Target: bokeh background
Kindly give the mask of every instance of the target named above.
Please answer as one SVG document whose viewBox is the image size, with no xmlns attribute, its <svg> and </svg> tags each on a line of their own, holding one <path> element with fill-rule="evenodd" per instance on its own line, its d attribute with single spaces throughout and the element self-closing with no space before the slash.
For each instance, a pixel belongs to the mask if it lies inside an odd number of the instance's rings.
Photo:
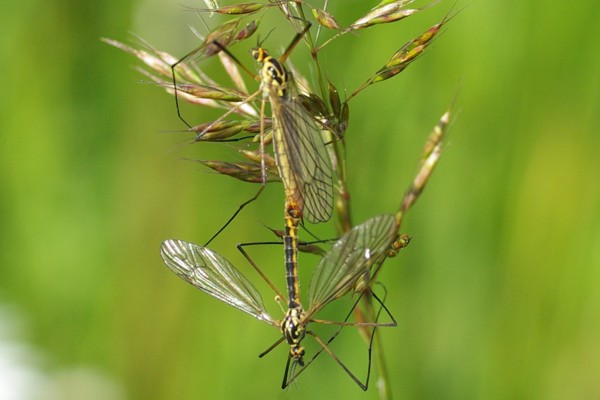
<svg viewBox="0 0 600 400">
<path fill-rule="evenodd" d="M 371 390 L 363 394 L 333 361 L 323 356 L 287 392 L 279 389 L 286 351 L 283 346 L 261 361 L 256 357 L 279 336 L 272 328 L 191 288 L 168 271 L 158 257 L 160 241 L 172 237 L 203 243 L 257 187 L 212 174 L 181 158 L 235 158 L 234 149 L 217 144 L 180 145 L 185 135 L 166 132 L 182 129 L 171 98 L 158 87 L 144 83 L 134 58 L 99 41 L 101 37 L 133 42 L 133 32 L 161 49 L 180 56 L 198 43 L 188 26 L 204 32 L 202 20 L 171 0 L 8 1 L 0 19 L 0 399 L 98 399 L 377 398 L 374 373 Z M 389 292 L 387 303 L 400 325 L 382 332 L 394 397 L 405 399 L 600 399 L 600 164 L 598 133 L 600 109 L 600 2 L 589 0 L 570 5 L 558 0 L 515 2 L 481 0 L 456 5 L 461 10 L 426 55 L 393 80 L 371 87 L 353 100 L 347 140 L 349 179 L 356 222 L 395 209 L 413 175 L 425 136 L 456 96 L 456 114 L 444 156 L 422 198 L 408 216 L 404 230 L 415 237 L 408 250 L 387 263 L 381 278 Z M 441 19 L 453 4 L 446 1 L 401 23 L 372 28 L 336 41 L 321 56 L 329 77 L 341 88 L 354 89 L 404 43 Z M 281 188 L 273 184 L 256 204 L 248 208 L 212 245 L 256 282 L 274 316 L 281 311 L 233 246 L 237 242 L 272 239 L 264 225 L 279 227 L 283 210 Z M 363 374 L 366 345 L 349 329 L 336 341 L 334 351 Z M 283 287 L 281 249 L 251 249 L 267 274 Z M 280 50 L 290 38 L 272 9 L 264 15 L 261 36 L 279 25 L 264 45 Z M 368 11 L 365 1 L 344 0 L 328 8 L 344 26 Z M 302 276 L 306 282 L 316 258 L 302 255 Z M 199 123 L 211 116 L 188 106 L 188 118 Z M 317 227 L 318 235 L 333 235 L 334 227 Z M 236 52 L 252 67 L 243 46 Z M 302 64 L 302 50 L 293 62 Z"/>
</svg>

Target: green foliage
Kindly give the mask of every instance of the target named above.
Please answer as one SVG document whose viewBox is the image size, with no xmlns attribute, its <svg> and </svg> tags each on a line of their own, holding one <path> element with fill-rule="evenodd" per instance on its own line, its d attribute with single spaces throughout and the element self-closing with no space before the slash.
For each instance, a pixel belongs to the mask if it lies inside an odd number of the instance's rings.
<svg viewBox="0 0 600 400">
<path fill-rule="evenodd" d="M 389 292 L 387 304 L 400 324 L 396 330 L 382 331 L 394 397 L 406 399 L 600 398 L 597 376 L 600 372 L 600 277 L 599 273 L 600 193 L 597 137 L 600 70 L 597 2 L 588 0 L 565 11 L 564 2 L 474 2 L 449 23 L 424 56 L 392 80 L 370 87 L 352 100 L 347 135 L 348 176 L 355 222 L 396 210 L 407 183 L 411 181 L 426 136 L 457 92 L 457 113 L 441 163 L 419 203 L 406 218 L 404 230 L 414 236 L 410 246 L 385 266 L 381 276 Z M 283 395 L 279 389 L 285 351 L 280 349 L 260 361 L 256 356 L 278 338 L 270 328 L 184 285 L 163 266 L 158 253 L 159 243 L 170 236 L 202 243 L 257 187 L 215 175 L 179 158 L 224 159 L 232 150 L 208 143 L 180 146 L 183 135 L 166 131 L 181 129 L 171 98 L 153 85 L 141 84 L 132 58 L 98 41 L 101 36 L 129 40 L 123 33 L 131 30 L 159 48 L 179 49 L 181 55 L 198 43 L 187 27 L 186 14 L 174 3 L 96 1 L 82 4 L 67 2 L 19 2 L 4 10 L 0 48 L 2 98 L 0 110 L 0 247 L 0 302 L 16 306 L 25 316 L 29 332 L 21 338 L 44 353 L 48 374 L 81 365 L 94 368 L 118 383 L 130 399 L 233 398 L 276 398 L 283 396 L 303 398 L 377 398 L 376 389 L 363 395 L 333 362 L 324 356 Z M 350 93 L 389 60 L 391 54 L 441 20 L 451 5 L 443 2 L 401 22 L 370 27 L 340 37 L 324 49 L 320 59 L 344 101 L 344 87 Z M 272 239 L 272 233 L 260 226 L 280 227 L 281 189 L 276 183 L 215 242 L 214 246 L 259 285 L 232 243 Z M 348 329 L 333 350 L 361 371 L 367 353 L 360 336 Z M 349 8 L 346 1 L 326 9 L 342 27 L 350 25 L 370 10 L 357 1 Z M 278 246 L 256 255 L 268 276 L 281 276 L 281 252 Z M 309 277 L 317 257 L 303 254 L 301 276 Z M 216 117 L 186 106 L 185 111 L 199 122 Z M 261 25 L 264 30 L 275 23 L 266 9 Z M 275 315 L 280 308 L 265 295 L 265 303 Z M 282 25 L 271 35 L 289 37 Z M 316 228 L 320 236 L 334 235 L 325 228 Z M 249 65 L 250 57 L 240 49 L 240 58 Z M 201 31 L 203 25 L 195 16 L 191 23 Z"/>
</svg>

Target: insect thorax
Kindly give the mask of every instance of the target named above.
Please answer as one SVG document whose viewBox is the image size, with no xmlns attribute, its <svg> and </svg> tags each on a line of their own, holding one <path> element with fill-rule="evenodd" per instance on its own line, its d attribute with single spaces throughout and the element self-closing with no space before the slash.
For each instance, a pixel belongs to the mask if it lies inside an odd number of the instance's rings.
<svg viewBox="0 0 600 400">
<path fill-rule="evenodd" d="M 305 336 L 305 327 L 302 321 L 304 316 L 304 311 L 300 305 L 289 308 L 283 320 L 282 320 L 280 328 L 286 341 L 290 346 L 290 355 L 302 365 L 302 358 L 304 354 L 304 350 L 300 343 Z"/>
<path fill-rule="evenodd" d="M 276 59 L 270 56 L 267 51 L 261 48 L 256 49 L 252 50 L 252 55 L 258 62 L 262 64 L 260 75 L 261 81 L 261 85 L 266 96 L 272 93 L 279 97 L 287 97 L 288 77 L 289 79 L 288 73 L 284 66 Z"/>
</svg>

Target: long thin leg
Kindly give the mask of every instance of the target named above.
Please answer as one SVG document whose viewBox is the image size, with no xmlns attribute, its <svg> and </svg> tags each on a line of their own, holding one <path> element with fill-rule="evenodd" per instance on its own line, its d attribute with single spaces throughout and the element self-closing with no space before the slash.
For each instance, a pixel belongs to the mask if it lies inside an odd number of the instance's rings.
<svg viewBox="0 0 600 400">
<path fill-rule="evenodd" d="M 204 247 L 208 247 L 209 244 L 227 227 L 246 206 L 256 200 L 260 195 L 265 188 L 265 184 L 262 184 L 261 186 L 254 196 L 240 205 L 237 209 L 220 229 L 204 244 Z"/>
<path fill-rule="evenodd" d="M 397 323 L 393 316 L 385 305 L 383 301 L 376 296 L 375 293 L 371 292 L 376 300 L 380 303 L 381 307 L 376 317 L 376 321 L 378 321 L 381 311 L 384 309 L 393 322 L 392 325 L 377 323 L 346 323 L 346 322 L 352 314 L 362 297 L 362 293 L 355 302 L 342 323 L 333 323 L 339 326 L 338 330 L 324 343 L 319 337 L 318 341 L 315 334 L 311 332 L 310 333 L 321 346 L 321 349 L 317 351 L 309 361 L 305 362 L 304 366 L 288 380 L 286 386 L 292 383 L 323 351 L 326 351 L 345 370 L 361 389 L 367 390 L 370 376 L 372 355 L 372 348 L 374 337 L 374 333 L 377 326 L 397 326 Z M 368 363 L 367 374 L 364 385 L 339 359 L 339 358 L 332 353 L 328 346 L 340 333 L 343 328 L 350 325 L 357 326 L 373 326 L 373 329 L 369 343 L 368 354 Z M 328 321 L 324 321 L 321 323 L 325 323 Z"/>
<path fill-rule="evenodd" d="M 271 288 L 275 292 L 278 297 L 282 299 L 287 299 L 268 278 L 260 268 L 256 264 L 254 261 L 247 253 L 244 249 L 245 246 L 253 245 L 274 244 L 282 244 L 275 242 L 259 242 L 257 243 L 241 243 L 237 245 L 237 248 L 252 266 L 256 271 Z"/>
<path fill-rule="evenodd" d="M 291 354 L 288 354 L 283 379 L 281 388 L 284 389 L 292 382 L 287 382 L 287 378 L 289 370 L 289 368 L 291 360 Z"/>
<path fill-rule="evenodd" d="M 191 56 L 202 48 L 204 44 L 194 49 L 183 57 L 170 66 L 171 71 L 174 94 L 176 109 L 178 117 L 189 129 L 193 127 L 185 120 L 181 114 L 178 97 L 177 83 L 176 80 L 175 68 L 181 63 L 186 60 Z"/>
<path fill-rule="evenodd" d="M 310 28 L 312 24 L 308 21 L 306 21 L 306 25 L 304 29 L 300 32 L 296 33 L 292 41 L 288 46 L 285 51 L 278 59 L 281 63 L 285 62 L 295 47 L 308 31 Z"/>
<path fill-rule="evenodd" d="M 282 337 L 279 339 L 272 345 L 271 346 L 261 353 L 260 353 L 258 357 L 261 358 L 268 354 L 269 353 L 280 344 L 284 341 L 284 337 Z M 288 359 L 288 366 L 289 364 L 289 357 Z M 286 365 L 286 369 L 287 371 L 287 367 Z"/>
</svg>

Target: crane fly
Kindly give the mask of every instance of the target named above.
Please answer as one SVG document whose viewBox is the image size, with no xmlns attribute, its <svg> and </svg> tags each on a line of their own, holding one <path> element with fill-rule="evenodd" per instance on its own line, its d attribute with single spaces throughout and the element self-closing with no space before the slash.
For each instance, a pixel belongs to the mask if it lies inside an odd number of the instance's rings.
<svg viewBox="0 0 600 400">
<path fill-rule="evenodd" d="M 261 106 L 261 115 L 265 115 L 265 98 L 271 103 L 274 154 L 286 194 L 286 198 L 301 214 L 302 218 L 312 223 L 325 222 L 331 218 L 333 207 L 332 167 L 322 135 L 322 129 L 298 99 L 293 80 L 283 64 L 292 48 L 305 32 L 292 42 L 287 51 L 278 59 L 273 58 L 263 47 L 252 49 L 252 57 L 261 64 L 260 76 L 263 99 Z"/>
<path fill-rule="evenodd" d="M 261 82 L 259 90 L 247 96 L 243 102 L 227 111 L 217 120 L 203 126 L 204 128 L 197 136 L 201 136 L 223 122 L 226 117 L 263 94 L 260 109 L 260 141 L 261 187 L 253 197 L 240 205 L 224 226 L 209 239 L 205 246 L 209 244 L 221 231 L 227 227 L 244 207 L 258 198 L 268 181 L 265 149 L 267 116 L 266 105 L 268 100 L 271 110 L 271 130 L 276 165 L 285 190 L 286 199 L 296 211 L 298 217 L 311 223 L 325 222 L 330 219 L 333 209 L 333 177 L 331 161 L 323 137 L 324 128 L 305 107 L 298 96 L 298 91 L 293 78 L 284 65 L 290 53 L 311 27 L 309 22 L 306 27 L 296 35 L 284 53 L 278 59 L 273 57 L 263 48 L 259 46 L 251 51 L 252 56 L 260 65 L 260 70 L 255 79 Z M 212 43 L 226 53 L 240 65 L 236 58 L 223 46 L 216 42 Z M 174 91 L 177 92 L 177 85 L 174 78 Z M 251 75 L 250 71 L 243 67 Z"/>
<path fill-rule="evenodd" d="M 368 220 L 363 224 L 356 226 L 336 241 L 332 247 L 319 262 L 314 271 L 308 289 L 308 306 L 305 310 L 300 302 L 297 274 L 287 274 L 288 308 L 282 320 L 274 319 L 267 311 L 260 293 L 248 279 L 226 259 L 208 248 L 180 240 L 166 240 L 161 247 L 161 255 L 166 265 L 177 275 L 200 290 L 221 301 L 251 315 L 255 318 L 279 329 L 282 337 L 259 356 L 262 357 L 284 341 L 290 346 L 282 384 L 282 388 L 286 387 L 323 351 L 327 352 L 349 375 L 363 390 L 367 390 L 370 370 L 370 363 L 365 384 L 361 382 L 327 346 L 331 339 L 326 343 L 313 332 L 307 328 L 310 323 L 362 326 L 396 326 L 396 321 L 387 323 L 371 322 L 338 322 L 315 319 L 316 314 L 327 305 L 352 291 L 359 279 L 365 279 L 374 265 L 380 264 L 397 235 L 395 221 L 393 215 L 382 215 Z M 301 343 L 308 333 L 322 347 L 306 364 L 304 360 L 305 351 Z M 253 262 L 251 264 L 281 298 L 280 293 Z M 298 364 L 302 368 L 290 377 L 290 365 L 293 361 L 293 367 Z M 289 261 L 295 261 L 295 251 L 292 247 Z M 286 264 L 289 257 L 286 253 Z"/>
</svg>

